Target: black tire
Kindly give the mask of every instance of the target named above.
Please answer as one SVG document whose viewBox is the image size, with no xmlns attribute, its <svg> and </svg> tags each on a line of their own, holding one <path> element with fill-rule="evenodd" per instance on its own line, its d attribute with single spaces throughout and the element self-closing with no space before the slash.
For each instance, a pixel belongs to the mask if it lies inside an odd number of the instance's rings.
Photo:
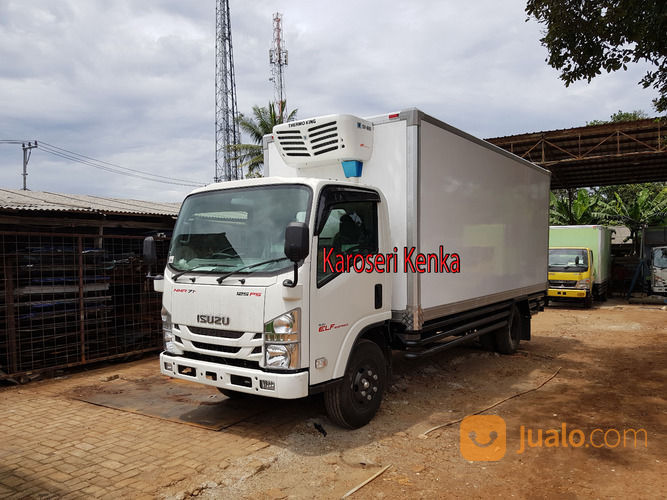
<svg viewBox="0 0 667 500">
<path fill-rule="evenodd" d="M 330 419 L 336 424 L 345 428 L 354 429 L 364 426 L 373 418 L 380 406 L 387 382 L 387 363 L 382 350 L 377 344 L 369 340 L 362 339 L 354 347 L 341 383 L 325 392 L 324 396 L 325 406 Z"/>
<path fill-rule="evenodd" d="M 495 336 L 496 350 L 503 354 L 513 354 L 519 346 L 522 333 L 522 320 L 521 315 L 517 307 L 513 307 L 510 314 L 508 325 L 497 331 Z"/>
<path fill-rule="evenodd" d="M 591 294 L 587 294 L 586 298 L 584 300 L 584 307 L 585 309 L 589 309 L 592 308 L 593 302 L 593 298 Z"/>
<path fill-rule="evenodd" d="M 608 299 L 608 290 L 606 286 L 600 297 L 600 299 L 602 302 L 606 302 Z"/>
<path fill-rule="evenodd" d="M 217 387 L 217 390 L 222 394 L 228 398 L 237 400 L 252 397 L 252 395 L 246 393 Z"/>
</svg>

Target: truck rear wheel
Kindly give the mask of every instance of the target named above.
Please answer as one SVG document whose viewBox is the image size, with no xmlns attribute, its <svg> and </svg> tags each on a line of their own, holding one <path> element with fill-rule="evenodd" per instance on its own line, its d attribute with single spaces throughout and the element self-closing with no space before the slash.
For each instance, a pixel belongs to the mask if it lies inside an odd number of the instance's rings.
<svg viewBox="0 0 667 500">
<path fill-rule="evenodd" d="M 518 348 L 522 334 L 522 326 L 521 315 L 517 307 L 513 307 L 510 313 L 508 325 L 502 328 L 496 332 L 496 348 L 498 352 L 505 354 L 513 354 Z"/>
<path fill-rule="evenodd" d="M 380 406 L 387 382 L 386 361 L 381 348 L 375 343 L 369 340 L 363 339 L 355 345 L 342 381 L 335 387 L 324 393 L 325 406 L 330 419 L 336 424 L 342 427 L 353 429 L 361 427 L 369 422 L 376 413 Z"/>
</svg>

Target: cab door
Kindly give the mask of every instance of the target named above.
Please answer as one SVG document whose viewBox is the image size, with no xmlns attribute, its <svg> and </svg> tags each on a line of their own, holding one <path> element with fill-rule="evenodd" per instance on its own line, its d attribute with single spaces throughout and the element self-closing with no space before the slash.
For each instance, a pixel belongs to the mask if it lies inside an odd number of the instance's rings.
<svg viewBox="0 0 667 500">
<path fill-rule="evenodd" d="M 361 259 L 378 253 L 378 206 L 380 198 L 377 192 L 369 189 L 335 186 L 326 186 L 322 189 L 318 202 L 314 233 L 317 251 L 316 264 L 312 270 L 310 306 L 310 360 L 311 386 L 332 379 L 335 366 L 341 355 L 341 347 L 348 334 L 355 334 L 372 321 L 382 308 L 384 275 L 376 272 L 366 272 Z"/>
</svg>

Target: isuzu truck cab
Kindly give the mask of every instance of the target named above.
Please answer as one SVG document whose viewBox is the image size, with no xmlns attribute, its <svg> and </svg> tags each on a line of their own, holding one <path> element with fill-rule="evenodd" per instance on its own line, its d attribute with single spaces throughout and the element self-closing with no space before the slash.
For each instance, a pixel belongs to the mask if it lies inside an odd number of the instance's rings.
<svg viewBox="0 0 667 500">
<path fill-rule="evenodd" d="M 160 371 L 168 376 L 214 386 L 231 398 L 241 394 L 293 399 L 323 392 L 328 415 L 338 425 L 352 429 L 365 425 L 377 411 L 390 381 L 392 349 L 402 349 L 410 359 L 431 354 L 474 339 L 505 354 L 515 352 L 521 340 L 530 340 L 530 317 L 543 308 L 547 285 L 547 237 L 549 172 L 414 109 L 366 119 L 348 115 L 332 115 L 282 124 L 264 142 L 266 178 L 217 183 L 194 191 L 184 200 L 175 226 L 163 279 L 154 281 L 156 289 L 163 292 L 164 350 L 160 356 Z"/>
</svg>

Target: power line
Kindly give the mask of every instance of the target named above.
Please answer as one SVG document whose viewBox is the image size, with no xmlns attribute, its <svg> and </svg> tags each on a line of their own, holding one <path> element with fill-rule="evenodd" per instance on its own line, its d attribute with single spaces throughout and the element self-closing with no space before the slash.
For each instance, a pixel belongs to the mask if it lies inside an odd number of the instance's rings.
<svg viewBox="0 0 667 500">
<path fill-rule="evenodd" d="M 0 144 L 22 144 L 24 151 L 24 181 L 27 174 L 25 170 L 26 164 L 25 158 L 26 142 L 30 148 L 38 147 L 38 149 L 55 156 L 88 166 L 112 173 L 154 182 L 192 187 L 201 187 L 205 183 L 199 183 L 188 180 L 165 176 L 126 167 L 87 156 L 41 141 L 34 141 L 34 146 L 31 146 L 31 141 L 25 141 L 10 139 L 0 140 Z"/>
<path fill-rule="evenodd" d="M 172 180 L 166 180 L 155 177 L 162 177 L 147 173 L 137 173 L 116 169 L 66 153 L 52 149 L 48 146 L 43 147 L 41 142 L 40 145 L 40 150 L 59 157 L 98 169 L 113 173 L 155 182 L 194 187 L 199 187 L 203 185 L 185 181 L 180 182 Z"/>
<path fill-rule="evenodd" d="M 122 170 L 152 177 L 160 178 L 172 181 L 184 182 L 189 185 L 194 181 L 156 174 L 126 167 L 106 161 L 100 160 L 68 150 L 67 149 L 58 147 L 43 141 L 40 141 L 40 146 L 44 145 L 63 153 L 65 153 L 91 161 L 100 164 L 107 165 L 107 166 Z M 203 185 L 203 183 L 199 184 L 193 183 L 197 185 Z"/>
</svg>

